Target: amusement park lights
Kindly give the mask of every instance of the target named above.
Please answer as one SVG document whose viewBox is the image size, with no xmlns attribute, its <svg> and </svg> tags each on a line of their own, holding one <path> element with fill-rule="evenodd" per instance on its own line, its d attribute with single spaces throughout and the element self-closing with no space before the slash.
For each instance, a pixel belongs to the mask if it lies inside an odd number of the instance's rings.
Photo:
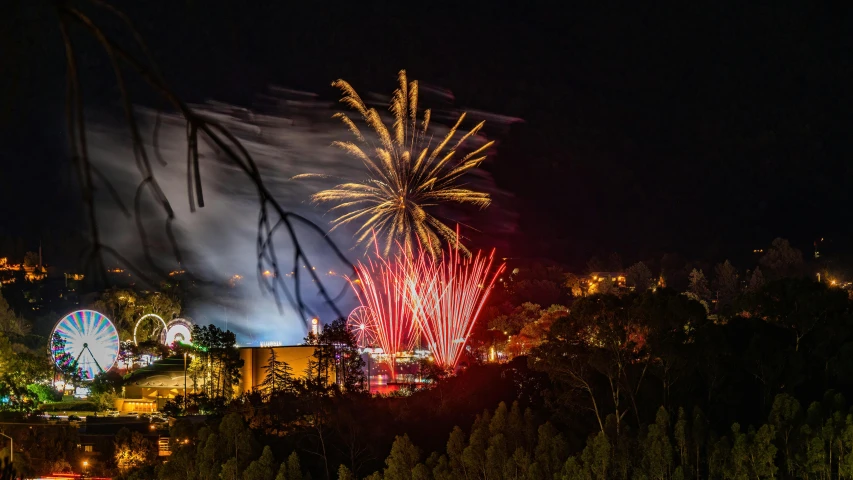
<svg viewBox="0 0 853 480">
<path fill-rule="evenodd" d="M 419 336 L 424 340 L 437 365 L 450 370 L 455 367 L 482 308 L 496 279 L 504 268 L 504 264 L 492 271 L 494 252 L 488 255 L 480 253 L 469 258 L 462 256 L 459 248 L 451 248 L 438 258 L 432 256 L 430 250 L 420 249 L 415 256 L 400 254 L 393 258 L 358 263 L 356 269 L 357 279 L 349 281 L 362 304 L 350 316 L 348 325 L 362 348 L 374 342 L 388 355 L 411 350 Z"/>
<path fill-rule="evenodd" d="M 97 374 L 107 371 L 115 364 L 119 350 L 119 338 L 117 330 L 111 321 L 105 316 L 98 312 L 90 310 L 78 310 L 67 315 L 59 320 L 53 330 L 50 338 L 56 338 L 60 341 L 51 345 L 52 355 L 57 366 L 72 366 L 79 371 L 84 380 L 92 380 Z"/>
</svg>

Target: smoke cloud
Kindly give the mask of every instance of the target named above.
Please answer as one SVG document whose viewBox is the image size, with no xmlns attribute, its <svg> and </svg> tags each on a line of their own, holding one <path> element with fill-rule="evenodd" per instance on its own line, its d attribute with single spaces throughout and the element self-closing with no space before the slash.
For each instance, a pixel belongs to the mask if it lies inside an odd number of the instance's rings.
<svg viewBox="0 0 853 480">
<path fill-rule="evenodd" d="M 139 107 L 138 111 L 148 152 L 155 153 L 155 123 L 157 152 L 151 160 L 157 181 L 170 202 L 177 218 L 172 225 L 185 262 L 178 265 L 165 232 L 166 216 L 147 189 L 141 196 L 141 218 L 156 266 L 166 272 L 185 269 L 201 280 L 191 288 L 185 315 L 198 324 L 212 324 L 237 332 L 239 345 L 266 342 L 298 343 L 306 334 L 306 324 L 282 296 L 282 311 L 271 295 L 259 288 L 257 266 L 257 236 L 259 204 L 255 186 L 240 168 L 208 145 L 200 145 L 200 167 L 205 206 L 191 213 L 188 198 L 185 123 L 179 118 Z M 318 100 L 314 94 L 274 87 L 250 109 L 214 102 L 196 106 L 197 111 L 220 122 L 242 142 L 257 164 L 267 188 L 285 209 L 298 213 L 328 232 L 331 216 L 324 205 L 312 204 L 309 195 L 340 182 L 336 179 L 292 181 L 293 176 L 303 173 L 322 173 L 336 178 L 361 178 L 363 169 L 361 163 L 330 146 L 334 140 L 349 140 L 347 128 L 331 118 L 338 105 Z M 494 203 L 485 212 L 445 205 L 437 214 L 451 225 L 457 222 L 473 248 L 506 248 L 505 237 L 516 229 L 516 215 L 509 207 L 511 196 L 498 188 L 489 174 L 481 168 L 465 179 L 468 185 L 492 194 Z M 90 156 L 131 211 L 142 176 L 134 159 L 130 135 L 124 121 L 101 118 L 92 125 Z M 337 258 L 317 233 L 298 226 L 297 236 L 325 286 L 334 295 L 343 292 L 336 305 L 346 315 L 357 303 L 343 276 L 351 273 L 351 264 Z M 127 218 L 104 187 L 97 191 L 98 221 L 106 243 L 144 267 L 137 218 Z M 336 316 L 318 295 L 317 286 L 303 274 L 302 295 L 324 324 Z M 363 247 L 356 247 L 352 238 L 357 227 L 341 227 L 328 235 L 352 262 L 366 253 Z M 276 254 L 283 274 L 292 269 L 293 248 L 283 230 L 275 234 Z M 493 136 L 499 135 L 514 119 L 482 112 L 468 113 L 472 121 L 487 120 L 486 131 Z M 461 113 L 450 108 L 438 109 L 427 98 L 420 103 L 434 107 L 434 120 L 448 119 Z M 439 103 L 453 100 L 446 91 L 435 89 Z M 433 133 L 437 137 L 446 131 L 436 124 Z M 387 105 L 387 98 L 372 96 L 380 105 Z M 472 149 L 485 140 L 482 136 L 469 145 Z"/>
</svg>

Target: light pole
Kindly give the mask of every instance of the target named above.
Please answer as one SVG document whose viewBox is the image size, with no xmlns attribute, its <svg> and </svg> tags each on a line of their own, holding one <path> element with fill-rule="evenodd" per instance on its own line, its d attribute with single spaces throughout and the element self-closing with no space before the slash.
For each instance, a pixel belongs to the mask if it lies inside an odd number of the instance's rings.
<svg viewBox="0 0 853 480">
<path fill-rule="evenodd" d="M 0 435 L 9 439 L 10 441 L 10 463 L 14 463 L 14 443 L 12 437 L 9 436 L 4 433 L 0 433 Z"/>
<path fill-rule="evenodd" d="M 185 350 L 184 355 L 184 387 L 183 404 L 184 414 L 186 414 L 187 402 L 187 356 L 188 354 Z"/>
</svg>

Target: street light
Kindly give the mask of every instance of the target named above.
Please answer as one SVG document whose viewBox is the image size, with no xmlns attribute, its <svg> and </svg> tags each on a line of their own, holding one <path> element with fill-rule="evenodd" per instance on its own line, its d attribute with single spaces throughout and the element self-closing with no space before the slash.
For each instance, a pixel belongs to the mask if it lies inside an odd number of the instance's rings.
<svg viewBox="0 0 853 480">
<path fill-rule="evenodd" d="M 184 351 L 184 388 L 183 401 L 184 405 L 183 406 L 184 414 L 186 414 L 187 402 L 187 358 L 188 352 Z"/>
<path fill-rule="evenodd" d="M 14 443 L 12 437 L 9 436 L 4 433 L 0 433 L 0 435 L 9 439 L 10 441 L 10 463 L 14 463 Z"/>
</svg>

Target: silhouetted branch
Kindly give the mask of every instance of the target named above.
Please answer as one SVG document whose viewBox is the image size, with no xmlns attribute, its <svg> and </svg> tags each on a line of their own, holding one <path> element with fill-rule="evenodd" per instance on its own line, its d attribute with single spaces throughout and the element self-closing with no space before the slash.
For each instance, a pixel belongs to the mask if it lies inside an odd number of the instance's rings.
<svg viewBox="0 0 853 480">
<path fill-rule="evenodd" d="M 221 124 L 197 112 L 178 97 L 166 84 L 141 36 L 124 13 L 102 0 L 88 0 L 93 4 L 110 12 L 131 32 L 137 46 L 148 60 L 141 61 L 108 35 L 85 14 L 67 2 L 57 2 L 56 7 L 60 20 L 60 29 L 65 47 L 68 78 L 67 89 L 67 118 L 72 156 L 83 192 L 83 201 L 88 213 L 92 246 L 85 258 L 89 267 L 104 272 L 104 254 L 109 255 L 149 284 L 151 279 L 114 249 L 102 243 L 98 227 L 94 194 L 96 187 L 95 176 L 126 215 L 130 215 L 107 178 L 93 167 L 88 151 L 83 103 L 74 46 L 68 32 L 71 25 L 79 26 L 95 38 L 109 57 L 120 93 L 126 123 L 132 139 L 134 160 L 142 176 L 135 193 L 133 214 L 145 259 L 150 268 L 160 276 L 166 275 L 154 259 L 143 220 L 142 207 L 146 192 L 151 195 L 166 217 L 165 231 L 176 260 L 191 277 L 196 278 L 186 269 L 172 226 L 175 215 L 169 200 L 155 176 L 134 110 L 132 99 L 125 80 L 123 67 L 128 67 L 143 79 L 153 91 L 179 113 L 186 123 L 187 149 L 187 193 L 191 213 L 205 205 L 201 179 L 200 158 L 198 148 L 199 133 L 203 134 L 206 141 L 229 161 L 237 165 L 256 187 L 259 204 L 257 269 L 261 288 L 272 294 L 278 307 L 282 309 L 281 293 L 306 322 L 317 314 L 304 301 L 301 283 L 300 266 L 307 268 L 322 300 L 339 316 L 343 317 L 335 302 L 342 296 L 346 289 L 333 298 L 321 281 L 300 241 L 295 225 L 299 224 L 320 235 L 323 243 L 341 261 L 351 266 L 344 254 L 329 238 L 324 230 L 304 217 L 284 209 L 275 199 L 265 184 L 252 156 L 238 139 Z M 293 291 L 285 281 L 272 237 L 282 226 L 293 248 Z M 155 155 L 161 164 L 166 163 L 160 154 L 158 139 L 161 115 L 158 111 L 154 126 L 153 141 Z"/>
</svg>

